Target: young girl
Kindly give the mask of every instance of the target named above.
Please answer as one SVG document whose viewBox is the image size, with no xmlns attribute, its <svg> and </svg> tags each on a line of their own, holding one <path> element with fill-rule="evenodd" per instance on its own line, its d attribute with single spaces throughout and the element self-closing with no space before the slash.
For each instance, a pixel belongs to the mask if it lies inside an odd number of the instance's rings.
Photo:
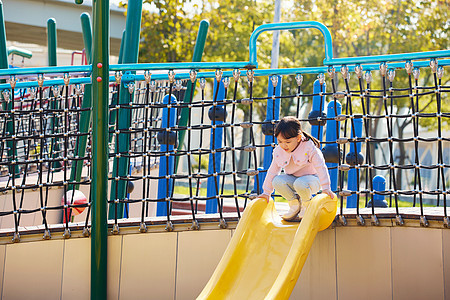
<svg viewBox="0 0 450 300">
<path fill-rule="evenodd" d="M 302 200 L 306 206 L 311 198 L 312 194 L 316 194 L 320 189 L 332 198 L 335 196 L 330 187 L 330 180 L 322 153 L 320 149 L 320 142 L 309 134 L 302 131 L 300 121 L 294 117 L 283 117 L 275 128 L 275 136 L 278 140 L 278 144 L 273 151 L 273 159 L 266 176 L 263 186 L 263 193 L 259 197 L 265 198 L 268 201 L 275 188 L 288 202 L 289 206 L 289 211 L 281 217 L 285 220 L 292 220 L 298 216 L 302 206 Z M 280 174 L 281 169 L 284 169 L 285 174 Z"/>
</svg>

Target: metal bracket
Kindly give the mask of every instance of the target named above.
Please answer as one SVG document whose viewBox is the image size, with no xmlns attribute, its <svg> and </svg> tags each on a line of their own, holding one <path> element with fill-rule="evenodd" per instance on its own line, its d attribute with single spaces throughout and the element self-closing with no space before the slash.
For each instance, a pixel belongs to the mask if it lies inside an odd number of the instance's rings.
<svg viewBox="0 0 450 300">
<path fill-rule="evenodd" d="M 119 225 L 117 224 L 115 224 L 113 225 L 112 234 L 116 235 L 119 234 Z"/>
<path fill-rule="evenodd" d="M 199 220 L 193 220 L 192 222 L 192 226 L 189 228 L 192 230 L 199 230 L 200 228 L 198 221 Z"/>
<path fill-rule="evenodd" d="M 66 228 L 64 231 L 63 237 L 65 238 L 63 239 L 67 239 L 71 237 L 71 233 L 69 228 Z"/>
<path fill-rule="evenodd" d="M 130 71 L 127 71 L 122 75 L 121 80 L 122 83 L 125 88 L 128 88 L 130 83 L 133 83 L 134 85 L 135 81 L 136 75 L 131 73 Z"/>
<path fill-rule="evenodd" d="M 445 229 L 446 228 L 450 228 L 450 217 L 445 217 L 443 221 Z"/>
<path fill-rule="evenodd" d="M 46 240 L 50 239 L 51 237 L 50 231 L 47 229 L 44 231 L 43 239 Z"/>
<path fill-rule="evenodd" d="M 13 243 L 17 243 L 20 242 L 20 234 L 17 232 L 15 232 L 12 240 Z"/>
<path fill-rule="evenodd" d="M 219 223 L 219 227 L 222 229 L 224 229 L 228 228 L 228 226 L 225 219 L 220 219 Z"/>
<path fill-rule="evenodd" d="M 141 222 L 140 225 L 139 232 L 143 233 L 147 232 L 147 228 L 145 223 L 143 222 Z"/>
<path fill-rule="evenodd" d="M 395 219 L 396 220 L 396 224 L 400 226 L 404 225 L 404 222 L 401 216 L 399 215 L 397 215 Z"/>
<path fill-rule="evenodd" d="M 379 226 L 380 224 L 380 223 L 377 217 L 375 216 L 377 215 L 372 215 L 371 218 L 371 224 L 375 226 Z"/>
<path fill-rule="evenodd" d="M 356 216 L 357 224 L 363 226 L 365 225 L 365 221 L 363 217 L 360 215 L 358 215 Z"/>
<path fill-rule="evenodd" d="M 420 219 L 420 225 L 423 227 L 428 227 L 429 225 L 429 223 L 425 216 L 421 216 Z"/>
<path fill-rule="evenodd" d="M 84 237 L 89 237 L 90 235 L 90 229 L 88 227 L 84 227 L 83 230 L 82 234 L 83 234 Z"/>
<path fill-rule="evenodd" d="M 167 223 L 165 229 L 166 231 L 171 232 L 174 230 L 174 227 L 172 222 L 171 221 L 167 221 Z"/>
<path fill-rule="evenodd" d="M 338 223 L 342 225 L 342 226 L 346 226 L 347 224 L 347 223 L 346 219 L 344 215 L 338 215 L 336 218 Z"/>
</svg>

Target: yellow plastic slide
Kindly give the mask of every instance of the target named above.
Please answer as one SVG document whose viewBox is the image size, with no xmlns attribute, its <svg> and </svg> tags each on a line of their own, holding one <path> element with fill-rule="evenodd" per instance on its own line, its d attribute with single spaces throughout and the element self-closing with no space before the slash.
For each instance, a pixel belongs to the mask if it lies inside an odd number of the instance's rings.
<svg viewBox="0 0 450 300">
<path fill-rule="evenodd" d="M 326 229 L 332 222 L 336 214 L 337 206 L 337 201 L 324 194 L 319 194 L 312 199 L 301 222 L 286 222 L 281 219 L 276 210 L 272 200 L 267 203 L 263 198 L 252 201 L 246 209 L 223 256 L 211 278 L 197 299 L 288 299 L 297 281 L 308 255 L 317 232 Z"/>
</svg>

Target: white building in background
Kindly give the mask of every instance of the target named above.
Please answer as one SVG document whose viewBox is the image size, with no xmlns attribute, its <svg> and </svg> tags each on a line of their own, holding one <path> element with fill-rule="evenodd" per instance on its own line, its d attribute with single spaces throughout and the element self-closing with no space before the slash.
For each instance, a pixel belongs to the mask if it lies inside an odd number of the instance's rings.
<svg viewBox="0 0 450 300">
<path fill-rule="evenodd" d="M 80 17 L 82 13 L 88 13 L 92 17 L 92 0 L 85 0 L 83 4 L 79 5 L 75 4 L 75 0 L 3 0 L 3 5 L 7 43 L 8 47 L 12 46 L 24 49 L 32 52 L 33 56 L 31 59 L 25 59 L 22 64 L 22 58 L 14 57 L 13 62 L 15 66 L 35 67 L 48 65 L 47 36 L 47 22 L 49 18 L 54 18 L 56 22 L 57 36 L 57 59 L 58 65 L 71 65 L 72 61 L 72 54 L 76 51 L 80 52 L 84 47 Z M 110 63 L 117 63 L 123 31 L 124 31 L 126 22 L 125 9 L 117 6 L 117 4 L 110 4 L 110 48 L 111 58 Z M 74 64 L 81 64 L 81 55 L 75 54 L 74 60 Z"/>
</svg>

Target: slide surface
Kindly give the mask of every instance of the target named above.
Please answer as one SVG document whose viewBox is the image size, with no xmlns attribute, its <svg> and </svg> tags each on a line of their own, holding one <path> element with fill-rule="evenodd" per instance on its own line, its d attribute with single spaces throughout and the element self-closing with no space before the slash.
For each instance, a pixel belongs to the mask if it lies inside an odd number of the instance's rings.
<svg viewBox="0 0 450 300">
<path fill-rule="evenodd" d="M 268 203 L 263 199 L 254 200 L 248 205 L 224 254 L 211 278 L 197 299 L 288 299 L 297 281 L 312 245 L 317 232 L 325 229 L 331 224 L 335 217 L 337 208 L 337 201 L 324 194 L 319 194 L 312 199 L 301 222 L 287 222 L 282 220 L 276 210 L 272 199 Z"/>
</svg>

